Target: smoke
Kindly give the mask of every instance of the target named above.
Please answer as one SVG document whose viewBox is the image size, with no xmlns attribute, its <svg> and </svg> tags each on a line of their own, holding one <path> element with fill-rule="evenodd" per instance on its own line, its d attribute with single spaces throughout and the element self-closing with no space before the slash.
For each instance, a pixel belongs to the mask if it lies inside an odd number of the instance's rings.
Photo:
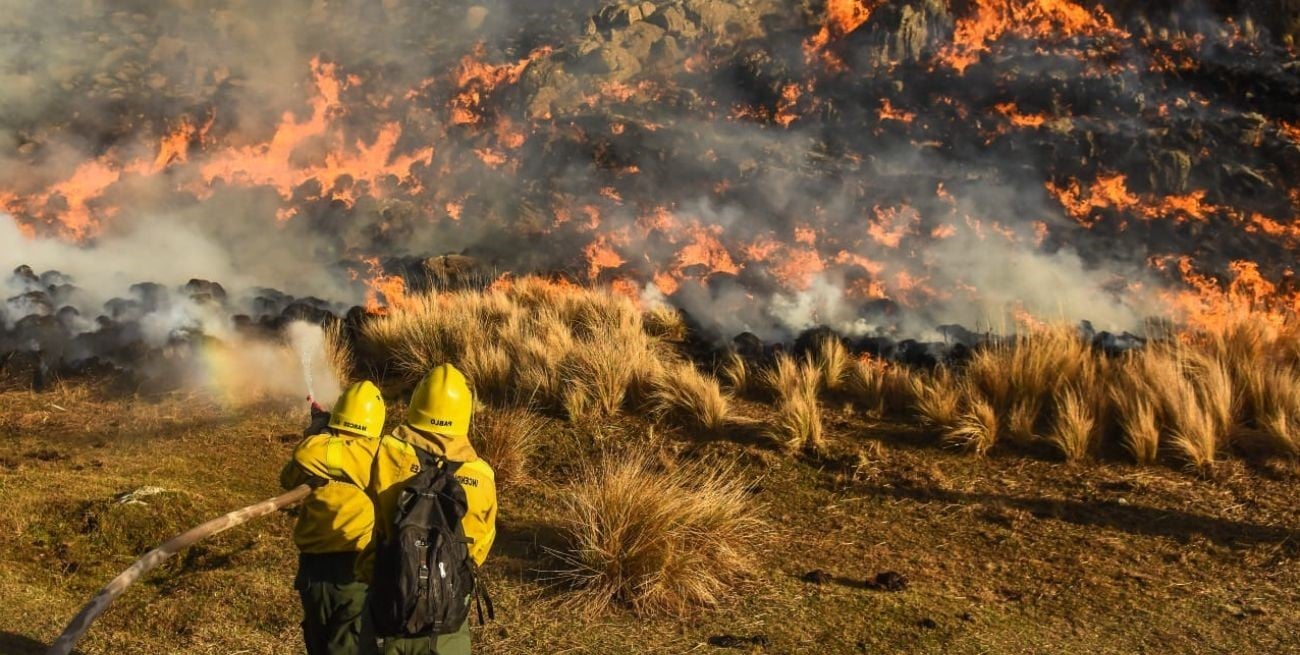
<svg viewBox="0 0 1300 655">
<path fill-rule="evenodd" d="M 298 357 L 300 369 L 307 396 L 328 407 L 339 394 L 341 390 L 341 384 L 331 363 L 331 359 L 327 350 L 324 331 L 319 325 L 303 322 L 293 322 L 286 327 L 285 332 L 289 344 Z"/>
<path fill-rule="evenodd" d="M 180 370 L 173 372 L 181 387 L 210 393 L 219 400 L 232 404 L 244 404 L 314 399 L 327 408 L 333 404 L 341 391 L 341 385 L 326 356 L 322 329 L 318 325 L 295 321 L 287 325 L 279 338 L 259 338 L 247 335 L 205 342 L 200 356 L 179 361 Z"/>
</svg>

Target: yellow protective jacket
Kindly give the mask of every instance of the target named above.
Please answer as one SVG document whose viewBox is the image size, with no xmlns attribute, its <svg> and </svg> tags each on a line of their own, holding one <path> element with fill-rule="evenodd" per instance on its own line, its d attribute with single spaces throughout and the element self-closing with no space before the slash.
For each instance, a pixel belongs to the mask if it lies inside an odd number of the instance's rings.
<svg viewBox="0 0 1300 655">
<path fill-rule="evenodd" d="M 372 536 L 374 523 L 374 508 L 365 490 L 370 483 L 374 456 L 379 444 L 378 439 L 332 431 L 305 438 L 296 448 L 292 460 L 285 465 L 280 477 L 281 487 L 288 489 L 307 482 L 313 477 L 324 479 L 326 484 L 315 489 L 302 504 L 293 540 L 303 553 L 319 554 L 364 551 Z"/>
<path fill-rule="evenodd" d="M 469 553 L 478 566 L 484 562 L 496 536 L 497 502 L 494 471 L 484 460 L 480 459 L 466 437 L 454 437 L 420 431 L 403 424 L 381 439 L 374 460 L 367 492 L 376 506 L 376 540 L 384 539 L 395 518 L 397 501 L 403 483 L 419 472 L 419 457 L 414 449 L 418 448 L 461 464 L 456 474 L 466 494 L 469 509 L 462 522 L 465 535 L 470 540 Z M 372 544 L 358 560 L 356 575 L 360 580 L 369 582 L 373 569 L 374 548 Z"/>
</svg>

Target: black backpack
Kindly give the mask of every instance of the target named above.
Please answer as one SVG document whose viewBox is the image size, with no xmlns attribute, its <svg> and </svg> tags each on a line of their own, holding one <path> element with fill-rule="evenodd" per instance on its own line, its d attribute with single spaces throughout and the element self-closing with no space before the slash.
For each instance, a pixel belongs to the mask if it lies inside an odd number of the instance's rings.
<svg viewBox="0 0 1300 655">
<path fill-rule="evenodd" d="M 378 544 L 371 592 L 371 610 L 377 634 L 382 637 L 433 637 L 456 632 L 468 618 L 471 600 L 479 600 L 479 616 L 482 623 L 482 601 L 487 600 L 489 618 L 492 613 L 491 602 L 476 584 L 476 572 L 461 521 L 468 509 L 465 491 L 455 476 L 460 464 L 437 457 L 417 447 L 416 451 L 420 459 L 420 471 L 406 482 L 400 493 L 394 518 L 385 541 Z"/>
</svg>

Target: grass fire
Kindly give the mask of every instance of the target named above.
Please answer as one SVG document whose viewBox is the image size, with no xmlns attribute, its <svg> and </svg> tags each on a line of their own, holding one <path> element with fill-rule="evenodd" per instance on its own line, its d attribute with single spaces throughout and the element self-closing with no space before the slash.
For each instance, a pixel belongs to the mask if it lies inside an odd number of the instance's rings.
<svg viewBox="0 0 1300 655">
<path fill-rule="evenodd" d="M 1295 495 L 1300 488 L 1300 7 L 1287 0 L 1137 3 L 1118 0 L 604 0 L 433 2 L 165 0 L 153 2 L 11 2 L 0 25 L 9 45 L 0 61 L 0 486 L 0 653 L 464 653 L 1288 652 L 1300 649 Z"/>
</svg>

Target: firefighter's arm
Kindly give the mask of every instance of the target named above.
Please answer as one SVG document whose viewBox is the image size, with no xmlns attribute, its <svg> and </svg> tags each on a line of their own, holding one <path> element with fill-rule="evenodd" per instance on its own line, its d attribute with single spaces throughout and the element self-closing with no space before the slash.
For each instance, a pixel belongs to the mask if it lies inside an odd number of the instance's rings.
<svg viewBox="0 0 1300 655">
<path fill-rule="evenodd" d="M 483 509 L 477 517 L 479 524 L 475 526 L 475 534 L 466 535 L 475 540 L 471 548 L 472 556 L 476 564 L 481 565 L 485 561 L 494 542 L 497 533 L 495 524 L 498 510 L 494 476 L 489 469 L 488 474 L 480 479 L 480 490 Z"/>
<path fill-rule="evenodd" d="M 291 489 L 309 481 L 311 477 L 295 460 L 290 459 L 281 470 L 279 478 L 282 489 Z"/>
</svg>

